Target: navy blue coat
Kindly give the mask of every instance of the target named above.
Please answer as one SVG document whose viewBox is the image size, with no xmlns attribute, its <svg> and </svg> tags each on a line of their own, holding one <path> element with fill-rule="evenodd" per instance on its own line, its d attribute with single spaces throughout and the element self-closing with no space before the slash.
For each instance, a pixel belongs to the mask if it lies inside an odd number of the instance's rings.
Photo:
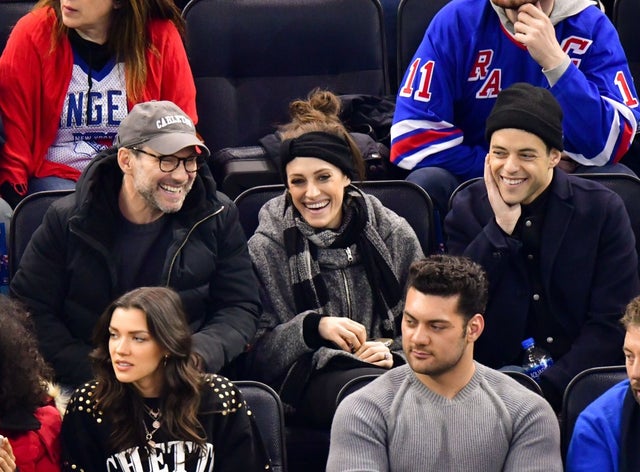
<svg viewBox="0 0 640 472">
<path fill-rule="evenodd" d="M 539 262 L 542 276 L 543 296 L 547 296 L 551 313 L 557 324 L 549 329 L 549 336 L 554 337 L 558 328 L 569 342 L 564 352 L 556 353 L 555 364 L 543 374 L 542 383 L 552 386 L 556 397 L 561 396 L 568 382 L 582 370 L 595 366 L 621 363 L 624 330 L 619 321 L 627 303 L 640 292 L 640 286 L 635 239 L 624 204 L 617 194 L 598 183 L 556 170 L 551 184 L 547 210 L 542 230 Z M 522 351 L 520 343 L 524 338 L 533 291 L 529 283 L 520 241 L 505 234 L 496 223 L 487 195 L 484 182 L 480 180 L 461 190 L 444 222 L 451 254 L 464 255 L 481 264 L 487 272 L 489 281 L 489 301 L 485 315 L 485 329 L 475 346 L 474 357 L 480 362 L 496 369 L 515 361 Z"/>
</svg>

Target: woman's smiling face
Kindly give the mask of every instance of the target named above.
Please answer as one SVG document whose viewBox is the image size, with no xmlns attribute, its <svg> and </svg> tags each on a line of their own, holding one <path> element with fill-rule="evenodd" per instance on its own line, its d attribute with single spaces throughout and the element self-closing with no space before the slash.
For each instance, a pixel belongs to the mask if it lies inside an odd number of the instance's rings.
<svg viewBox="0 0 640 472">
<path fill-rule="evenodd" d="M 346 186 L 352 181 L 337 167 L 322 159 L 311 157 L 296 157 L 286 165 L 287 185 L 294 205 L 307 223 L 311 226 L 318 229 L 335 229 L 339 227 L 342 221 L 342 205 Z"/>
</svg>

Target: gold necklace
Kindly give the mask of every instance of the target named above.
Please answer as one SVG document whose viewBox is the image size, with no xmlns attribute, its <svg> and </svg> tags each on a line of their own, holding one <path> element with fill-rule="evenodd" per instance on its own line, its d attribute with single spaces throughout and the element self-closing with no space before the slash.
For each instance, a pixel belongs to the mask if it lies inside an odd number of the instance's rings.
<svg viewBox="0 0 640 472">
<path fill-rule="evenodd" d="M 162 414 L 159 408 L 153 409 L 144 404 L 145 412 L 151 417 L 153 430 L 149 431 L 147 427 L 146 423 L 143 419 L 143 424 L 145 432 L 145 438 L 147 442 L 150 447 L 154 448 L 156 445 L 155 441 L 153 441 L 153 435 L 160 429 L 161 425 L 161 418 Z"/>
</svg>

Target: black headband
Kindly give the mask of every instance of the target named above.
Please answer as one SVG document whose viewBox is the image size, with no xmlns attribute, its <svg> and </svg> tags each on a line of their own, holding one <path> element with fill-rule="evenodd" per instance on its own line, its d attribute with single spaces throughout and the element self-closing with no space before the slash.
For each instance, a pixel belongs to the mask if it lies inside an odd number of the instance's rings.
<svg viewBox="0 0 640 472">
<path fill-rule="evenodd" d="M 286 165 L 292 160 L 298 157 L 307 157 L 318 158 L 328 162 L 339 168 L 346 176 L 353 180 L 356 172 L 353 162 L 353 155 L 351 149 L 345 140 L 334 134 L 323 132 L 308 132 L 296 138 L 285 140 L 281 145 L 280 153 L 281 167 L 281 174 L 284 182 L 286 183 Z"/>
</svg>

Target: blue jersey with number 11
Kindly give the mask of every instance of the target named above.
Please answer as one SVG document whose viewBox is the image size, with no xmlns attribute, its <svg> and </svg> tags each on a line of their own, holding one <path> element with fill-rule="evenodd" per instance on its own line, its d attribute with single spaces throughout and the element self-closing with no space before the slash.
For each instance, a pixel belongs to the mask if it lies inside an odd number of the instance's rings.
<svg viewBox="0 0 640 472">
<path fill-rule="evenodd" d="M 629 148 L 640 117 L 637 96 L 625 56 L 614 27 L 598 7 L 590 6 L 554 25 L 558 42 L 571 59 L 571 65 L 551 88 L 540 66 L 533 60 L 524 46 L 515 40 L 503 25 L 489 0 L 452 0 L 434 17 L 400 85 L 391 136 L 392 140 L 391 161 L 405 170 L 433 166 L 445 168 L 462 180 L 481 176 L 488 145 L 484 137 L 485 121 L 495 102 L 498 92 L 516 82 L 527 82 L 533 85 L 549 88 L 562 107 L 565 152 L 578 163 L 598 166 L 618 161 Z"/>
</svg>

